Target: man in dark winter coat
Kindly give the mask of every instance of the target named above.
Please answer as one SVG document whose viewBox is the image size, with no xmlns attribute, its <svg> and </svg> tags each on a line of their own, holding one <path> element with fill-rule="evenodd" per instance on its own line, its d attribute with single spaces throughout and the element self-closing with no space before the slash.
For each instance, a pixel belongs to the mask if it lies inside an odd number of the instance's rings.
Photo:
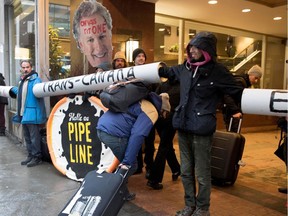
<svg viewBox="0 0 288 216">
<path fill-rule="evenodd" d="M 235 100 L 232 99 L 230 95 L 225 95 L 223 99 L 222 108 L 223 117 L 227 131 L 238 132 L 239 120 L 241 117 L 242 119 L 241 103 L 235 103 Z M 237 85 L 241 86 L 244 88 L 248 88 L 258 83 L 260 80 L 262 76 L 262 68 L 257 65 L 252 66 L 247 73 L 240 75 L 235 75 L 234 77 L 236 81 Z M 231 119 L 232 121 L 231 125 L 230 126 L 230 121 Z M 239 131 L 240 133 L 240 129 L 239 127 Z M 229 124 L 230 128 L 229 130 Z"/>
<path fill-rule="evenodd" d="M 9 104 L 8 103 L 8 99 L 5 97 L 0 96 L 0 136 L 5 136 L 5 128 L 6 130 L 5 123 L 5 105 Z M 1 72 L 0 75 L 0 86 L 4 86 L 6 85 L 4 76 L 3 76 Z"/>
<path fill-rule="evenodd" d="M 213 135 L 216 129 L 216 110 L 217 104 L 225 94 L 230 94 L 237 101 L 241 100 L 243 88 L 236 85 L 233 76 L 226 67 L 216 61 L 216 47 L 217 39 L 212 33 L 206 32 L 200 32 L 190 41 L 186 49 L 187 53 L 187 59 L 183 64 L 171 67 L 163 67 L 158 70 L 161 77 L 167 77 L 171 81 L 176 81 L 180 82 L 180 104 L 176 107 L 173 119 L 173 127 L 178 129 L 178 136 L 181 164 L 181 176 L 185 194 L 185 205 L 184 209 L 176 213 L 177 216 L 206 216 L 210 215 L 209 206 L 210 208 L 211 180 L 211 148 Z M 195 186 L 197 181 L 198 187 Z"/>
</svg>

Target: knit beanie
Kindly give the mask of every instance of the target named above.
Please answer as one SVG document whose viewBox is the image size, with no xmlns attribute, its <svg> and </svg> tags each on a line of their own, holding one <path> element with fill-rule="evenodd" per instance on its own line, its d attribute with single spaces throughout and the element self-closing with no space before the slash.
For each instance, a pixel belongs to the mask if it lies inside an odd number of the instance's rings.
<svg viewBox="0 0 288 216">
<path fill-rule="evenodd" d="M 133 51 L 132 58 L 133 56 L 133 61 L 135 61 L 136 57 L 141 53 L 143 53 L 145 57 L 145 61 L 147 59 L 146 54 L 143 49 L 139 48 L 137 48 Z"/>
<path fill-rule="evenodd" d="M 198 32 L 195 37 L 191 39 L 186 49 L 188 55 L 190 51 L 190 47 L 193 46 L 197 47 L 199 49 L 206 51 L 210 55 L 212 59 L 216 57 L 217 57 L 217 51 L 216 47 L 217 43 L 217 39 L 214 34 L 213 34 L 209 32 Z"/>
<path fill-rule="evenodd" d="M 171 108 L 169 100 L 169 95 L 166 93 L 162 93 L 158 96 L 161 96 L 162 101 L 162 105 L 161 110 L 164 110 L 170 112 Z"/>
<path fill-rule="evenodd" d="M 263 77 L 262 76 L 262 72 L 263 74 L 262 69 L 260 66 L 256 65 L 255 65 L 249 69 L 248 74 L 249 75 L 253 75 L 259 78 Z"/>
</svg>

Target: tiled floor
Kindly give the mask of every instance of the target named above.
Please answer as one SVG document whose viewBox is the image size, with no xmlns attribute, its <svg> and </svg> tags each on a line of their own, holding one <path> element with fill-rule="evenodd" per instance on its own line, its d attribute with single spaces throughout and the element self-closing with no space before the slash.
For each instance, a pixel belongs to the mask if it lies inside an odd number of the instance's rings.
<svg viewBox="0 0 288 216">
<path fill-rule="evenodd" d="M 228 216 L 241 215 L 245 216 L 250 215 L 286 215 L 287 211 L 287 195 L 278 192 L 278 187 L 286 187 L 286 168 L 284 163 L 273 154 L 278 145 L 279 131 L 267 131 L 255 133 L 244 133 L 246 140 L 245 151 L 244 149 L 243 160 L 247 165 L 240 168 L 239 174 L 236 183 L 232 186 L 213 186 L 211 197 L 211 215 L 220 216 Z M 137 193 L 137 197 L 133 202 L 155 216 L 163 216 L 174 215 L 176 211 L 182 208 L 184 204 L 182 183 L 181 179 L 176 182 L 171 182 L 171 173 L 167 165 L 163 182 L 164 188 L 161 192 L 150 189 L 146 186 L 145 173 L 136 176 L 132 176 L 129 182 L 130 190 Z M 179 152 L 177 142 L 175 142 L 175 148 L 178 155 Z"/>
<path fill-rule="evenodd" d="M 211 215 L 216 216 L 274 216 L 287 215 L 287 195 L 278 192 L 278 187 L 286 187 L 287 183 L 286 167 L 284 163 L 277 158 L 273 153 L 277 147 L 280 132 L 273 130 L 264 132 L 242 133 L 246 138 L 246 142 L 243 159 L 246 163 L 246 167 L 241 167 L 236 183 L 232 186 L 219 187 L 214 185 L 212 190 L 211 199 Z M 36 167 L 30 168 L 24 167 L 20 165 L 20 161 L 26 157 L 25 150 L 14 143 L 8 137 L 0 137 L 0 216 L 54 216 L 58 214 L 79 187 L 79 183 L 69 179 L 57 171 L 52 164 L 44 163 Z M 132 176 L 129 180 L 129 189 L 137 194 L 134 201 L 125 203 L 118 216 L 172 216 L 178 210 L 184 206 L 183 195 L 184 197 L 181 179 L 176 182 L 172 182 L 171 177 L 171 172 L 167 166 L 163 183 L 164 189 L 160 191 L 156 191 L 149 188 L 146 185 L 145 173 Z M 179 158 L 179 153 L 177 141 L 175 139 L 175 146 L 176 152 Z"/>
</svg>

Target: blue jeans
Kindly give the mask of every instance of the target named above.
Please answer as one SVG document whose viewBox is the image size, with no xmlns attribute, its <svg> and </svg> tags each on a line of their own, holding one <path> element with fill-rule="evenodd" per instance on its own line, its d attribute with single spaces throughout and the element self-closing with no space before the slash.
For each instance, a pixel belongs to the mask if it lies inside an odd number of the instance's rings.
<svg viewBox="0 0 288 216">
<path fill-rule="evenodd" d="M 41 140 L 40 129 L 39 125 L 33 124 L 22 124 L 23 128 L 24 138 L 26 143 L 26 147 L 28 152 L 28 156 L 36 157 L 40 158 L 42 157 L 41 148 Z"/>
<path fill-rule="evenodd" d="M 178 131 L 178 137 L 180 153 L 181 165 L 181 177 L 185 192 L 185 196 L 184 197 L 186 206 L 194 206 L 200 208 L 204 210 L 208 210 L 210 206 L 211 182 L 211 154 L 212 136 L 201 136 L 181 131 Z M 198 194 L 196 191 L 196 178 L 198 183 Z"/>
<path fill-rule="evenodd" d="M 128 143 L 129 138 L 112 136 L 112 135 L 109 134 L 100 130 L 97 130 L 97 133 L 99 140 L 109 147 L 112 151 L 115 157 L 121 162 L 123 161 Z M 131 165 L 131 167 L 126 177 L 128 178 L 130 176 L 137 170 L 137 163 L 135 160 L 135 163 Z"/>
</svg>

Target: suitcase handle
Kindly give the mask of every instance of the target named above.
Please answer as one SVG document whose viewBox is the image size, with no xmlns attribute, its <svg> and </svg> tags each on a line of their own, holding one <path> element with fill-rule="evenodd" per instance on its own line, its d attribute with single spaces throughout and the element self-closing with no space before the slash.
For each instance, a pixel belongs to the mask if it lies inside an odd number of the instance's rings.
<svg viewBox="0 0 288 216">
<path fill-rule="evenodd" d="M 231 132 L 231 129 L 233 121 L 234 118 L 232 117 L 231 116 L 229 124 L 228 131 Z M 238 133 L 240 133 L 240 131 L 242 123 L 242 118 L 240 118 L 239 121 L 237 132 Z"/>
<path fill-rule="evenodd" d="M 118 167 L 115 172 L 116 174 L 120 174 L 123 178 L 124 179 L 127 175 L 130 169 L 130 166 L 126 165 L 123 165 L 126 167 L 121 168 L 123 167 L 119 166 Z"/>
</svg>

